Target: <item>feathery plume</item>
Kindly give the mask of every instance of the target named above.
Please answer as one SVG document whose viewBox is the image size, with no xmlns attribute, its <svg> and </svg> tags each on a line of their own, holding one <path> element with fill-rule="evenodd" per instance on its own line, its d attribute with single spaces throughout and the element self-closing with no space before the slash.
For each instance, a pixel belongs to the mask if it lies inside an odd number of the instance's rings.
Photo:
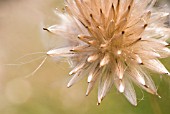
<svg viewBox="0 0 170 114">
<path fill-rule="evenodd" d="M 131 104 L 135 106 L 137 105 L 136 94 L 132 84 L 132 82 L 136 84 L 151 94 L 158 95 L 157 90 L 153 81 L 150 77 L 145 71 L 145 69 L 149 69 L 160 74 L 170 75 L 168 71 L 164 66 L 159 60 L 161 58 L 165 58 L 170 56 L 170 49 L 168 48 L 169 44 L 165 41 L 170 37 L 170 29 L 164 25 L 170 13 L 160 11 L 153 7 L 156 1 L 157 0 L 143 0 L 142 2 L 139 0 L 65 0 L 65 12 L 61 12 L 57 10 L 57 15 L 61 18 L 62 22 L 58 25 L 54 25 L 50 27 L 44 29 L 57 35 L 59 35 L 64 38 L 68 41 L 68 46 L 62 48 L 49 50 L 47 53 L 49 56 L 56 57 L 60 56 L 68 58 L 74 68 L 69 74 L 73 76 L 69 82 L 67 86 L 70 87 L 76 82 L 80 80 L 83 77 L 87 76 L 88 87 L 86 94 L 88 96 L 98 79 L 99 86 L 98 87 L 98 104 L 100 104 L 102 100 L 110 89 L 114 85 L 120 93 L 124 94 L 127 99 Z"/>
</svg>

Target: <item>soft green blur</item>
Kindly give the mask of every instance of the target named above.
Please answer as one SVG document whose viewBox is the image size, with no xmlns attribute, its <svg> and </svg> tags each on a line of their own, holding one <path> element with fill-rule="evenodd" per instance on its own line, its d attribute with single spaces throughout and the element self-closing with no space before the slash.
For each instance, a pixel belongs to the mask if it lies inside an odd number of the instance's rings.
<svg viewBox="0 0 170 114">
<path fill-rule="evenodd" d="M 38 52 L 45 52 L 50 49 L 56 45 L 60 45 L 64 43 L 62 40 L 52 35 L 47 32 L 42 30 L 43 27 L 47 27 L 51 25 L 59 22 L 53 11 L 57 7 L 62 10 L 64 0 L 0 0 L 0 49 L 0 114 L 169 114 L 170 110 L 170 77 L 166 76 L 160 76 L 155 74 L 151 74 L 155 82 L 158 87 L 158 92 L 162 98 L 161 99 L 156 96 L 150 94 L 142 91 L 137 87 L 136 88 L 138 95 L 139 102 L 137 107 L 132 106 L 124 97 L 123 95 L 117 92 L 114 87 L 106 97 L 100 106 L 96 106 L 97 100 L 97 85 L 90 95 L 87 98 L 85 95 L 87 83 L 86 84 L 86 79 L 82 80 L 72 87 L 68 89 L 66 86 L 68 81 L 71 77 L 67 76 L 70 69 L 66 61 L 67 60 L 62 59 L 59 63 L 55 61 L 50 58 L 48 58 L 42 67 L 33 75 L 27 76 L 34 71 L 42 61 L 45 53 L 34 55 L 27 56 L 23 59 L 16 60 L 27 54 Z M 170 71 L 170 58 L 168 59 L 161 60 Z M 42 57 L 41 59 L 26 64 L 20 65 L 13 65 L 22 62 L 26 62 L 37 58 Z"/>
</svg>

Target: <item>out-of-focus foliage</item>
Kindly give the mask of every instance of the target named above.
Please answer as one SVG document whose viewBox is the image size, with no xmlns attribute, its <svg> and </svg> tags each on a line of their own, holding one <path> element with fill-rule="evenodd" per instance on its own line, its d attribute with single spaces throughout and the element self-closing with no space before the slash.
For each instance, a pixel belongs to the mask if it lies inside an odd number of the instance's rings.
<svg viewBox="0 0 170 114">
<path fill-rule="evenodd" d="M 85 80 L 80 82 L 71 88 L 66 87 L 67 83 L 70 78 L 68 75 L 69 70 L 69 65 L 63 59 L 58 62 L 56 62 L 50 58 L 48 58 L 44 65 L 36 72 L 33 76 L 27 77 L 32 71 L 36 69 L 41 62 L 43 58 L 36 61 L 21 65 L 4 65 L 7 64 L 25 62 L 33 60 L 35 58 L 44 56 L 45 54 L 32 55 L 28 56 L 23 59 L 17 60 L 20 57 L 27 54 L 37 52 L 45 52 L 50 49 L 55 45 L 59 46 L 64 43 L 62 40 L 57 37 L 42 30 L 42 28 L 59 22 L 53 11 L 57 7 L 62 10 L 63 4 L 63 0 L 0 0 L 0 49 L 0 114 L 109 114 L 113 113 L 118 114 L 168 114 L 170 111 L 170 77 L 151 74 L 155 81 L 158 88 L 158 92 L 161 96 L 161 99 L 157 97 L 141 91 L 136 87 L 138 91 L 138 95 L 139 103 L 137 107 L 134 107 L 122 96 L 114 87 L 99 107 L 96 105 L 97 101 L 97 88 L 87 98 L 85 95 L 87 83 L 86 84 Z M 168 59 L 161 60 L 170 71 L 170 58 Z M 167 4 L 168 0 L 164 1 L 160 1 Z M 144 97 L 144 100 L 140 100 Z M 46 50 L 44 47 L 45 44 Z"/>
</svg>

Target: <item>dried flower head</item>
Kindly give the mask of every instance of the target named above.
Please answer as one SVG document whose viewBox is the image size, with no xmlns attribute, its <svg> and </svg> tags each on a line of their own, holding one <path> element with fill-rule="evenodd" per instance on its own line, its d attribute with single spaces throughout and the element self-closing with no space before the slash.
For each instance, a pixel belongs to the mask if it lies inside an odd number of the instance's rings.
<svg viewBox="0 0 170 114">
<path fill-rule="evenodd" d="M 163 12 L 153 7 L 156 1 L 157 0 L 143 0 L 142 2 L 139 0 L 65 0 L 65 11 L 64 13 L 57 11 L 57 15 L 61 17 L 62 23 L 58 25 L 54 25 L 48 28 L 43 28 L 68 40 L 68 46 L 61 48 L 51 50 L 47 52 L 48 55 L 54 57 L 62 56 L 63 57 L 67 57 L 69 61 L 74 68 L 69 74 L 73 76 L 68 84 L 68 88 L 76 82 L 82 78 L 82 77 L 87 76 L 88 87 L 87 90 L 86 95 L 88 95 L 92 89 L 98 79 L 99 86 L 98 89 L 98 104 L 100 104 L 102 100 L 113 85 L 117 88 L 120 93 L 123 93 L 130 103 L 136 106 L 137 105 L 136 94 L 132 84 L 132 82 L 136 84 L 148 92 L 152 94 L 158 95 L 157 90 L 153 81 L 150 77 L 144 70 L 149 69 L 160 74 L 165 74 L 170 75 L 168 71 L 164 66 L 159 60 L 159 58 L 165 58 L 170 56 L 170 49 L 166 46 L 170 46 L 166 41 L 169 36 L 170 29 L 164 25 L 170 13 Z"/>
</svg>

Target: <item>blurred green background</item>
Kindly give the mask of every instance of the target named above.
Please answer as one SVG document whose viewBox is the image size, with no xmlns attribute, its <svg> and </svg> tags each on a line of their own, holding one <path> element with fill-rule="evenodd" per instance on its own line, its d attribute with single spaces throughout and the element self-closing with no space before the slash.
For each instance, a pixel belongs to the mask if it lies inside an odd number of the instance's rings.
<svg viewBox="0 0 170 114">
<path fill-rule="evenodd" d="M 59 46 L 65 42 L 53 35 L 52 35 L 47 32 L 42 30 L 43 27 L 47 27 L 54 24 L 59 22 L 53 11 L 57 7 L 62 10 L 64 0 L 0 0 L 0 65 L 0 114 L 170 114 L 170 77 L 166 76 L 160 76 L 155 74 L 151 74 L 155 82 L 158 87 L 158 92 L 161 96 L 161 99 L 157 97 L 141 91 L 138 87 L 135 87 L 137 91 L 138 95 L 139 102 L 137 107 L 132 106 L 124 97 L 123 95 L 117 92 L 115 88 L 112 89 L 106 97 L 100 106 L 96 106 L 97 100 L 97 86 L 87 98 L 85 95 L 87 84 L 85 79 L 79 82 L 75 85 L 69 89 L 66 87 L 67 83 L 71 77 L 67 76 L 70 69 L 68 63 L 63 58 L 59 63 L 50 58 L 48 58 L 43 66 L 32 76 L 26 78 L 26 76 L 36 69 L 41 62 L 43 58 L 33 62 L 27 64 L 21 65 L 4 65 L 7 64 L 16 63 L 29 61 L 35 58 L 44 56 L 45 54 L 32 55 L 28 56 L 24 59 L 20 59 L 19 61 L 15 61 L 20 57 L 27 54 L 37 52 L 45 52 L 50 49 L 56 45 Z M 170 58 L 161 60 L 170 71 Z M 163 0 L 160 2 L 168 3 L 168 0 L 164 2 Z"/>
</svg>

